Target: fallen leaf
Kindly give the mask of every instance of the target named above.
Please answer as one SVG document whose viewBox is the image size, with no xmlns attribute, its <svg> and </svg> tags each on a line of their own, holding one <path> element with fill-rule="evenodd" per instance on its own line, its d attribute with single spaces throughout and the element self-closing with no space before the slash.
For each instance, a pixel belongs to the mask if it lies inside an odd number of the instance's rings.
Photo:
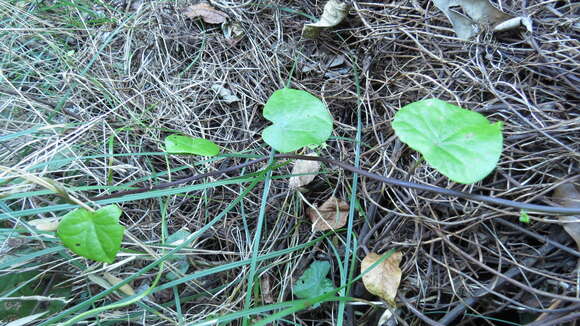
<svg viewBox="0 0 580 326">
<path fill-rule="evenodd" d="M 272 295 L 270 278 L 268 274 L 265 274 L 260 280 L 261 289 L 262 299 L 266 304 L 270 304 L 275 302 L 275 301 Z"/>
<path fill-rule="evenodd" d="M 305 24 L 302 31 L 302 36 L 306 38 L 313 38 L 317 37 L 322 29 L 333 27 L 337 25 L 346 17 L 348 8 L 347 4 L 337 0 L 329 0 L 324 7 L 323 13 L 320 18 L 316 23 Z"/>
<path fill-rule="evenodd" d="M 222 30 L 227 43 L 231 46 L 233 46 L 237 44 L 243 37 L 245 33 L 240 23 L 238 22 L 233 22 L 229 23 L 226 23 L 222 24 Z"/>
<path fill-rule="evenodd" d="M 576 208 L 580 208 L 580 193 L 573 184 L 569 183 L 565 183 L 557 187 L 554 192 L 552 196 L 553 200 L 559 204 L 565 207 Z M 563 227 L 566 232 L 574 239 L 577 245 L 578 249 L 580 249 L 580 216 L 559 216 L 559 220 L 567 223 L 563 223 Z M 574 222 L 576 223 L 569 223 Z"/>
<path fill-rule="evenodd" d="M 232 94 L 231 90 L 230 90 L 219 84 L 215 84 L 211 86 L 212 90 L 216 92 L 221 99 L 225 102 L 229 104 L 239 101 L 241 100 L 236 96 Z"/>
<path fill-rule="evenodd" d="M 316 209 L 310 208 L 307 209 L 307 214 L 312 222 L 312 230 L 317 231 L 334 230 L 343 227 L 346 223 L 350 206 L 344 201 L 340 200 L 333 196 L 332 196 Z"/>
<path fill-rule="evenodd" d="M 29 224 L 33 226 L 39 231 L 45 231 L 49 232 L 56 231 L 58 227 L 60 221 L 60 217 L 56 218 L 44 218 L 28 221 L 28 225 Z"/>
<path fill-rule="evenodd" d="M 366 289 L 371 293 L 380 297 L 392 306 L 395 306 L 395 298 L 401 280 L 402 272 L 399 266 L 402 259 L 402 255 L 401 252 L 396 252 L 363 275 L 363 283 Z M 380 259 L 383 257 L 375 253 L 369 253 L 363 260 L 361 263 L 361 273 L 365 272 L 371 266 Z"/>
<path fill-rule="evenodd" d="M 193 19 L 199 17 L 205 22 L 209 24 L 219 24 L 223 23 L 228 19 L 228 15 L 216 9 L 209 4 L 210 3 L 202 2 L 197 4 L 187 7 L 184 13 L 186 16 Z"/>
<path fill-rule="evenodd" d="M 103 275 L 104 279 L 108 282 L 113 286 L 114 286 L 119 283 L 123 280 L 113 275 L 106 271 Z M 118 290 L 127 295 L 130 296 L 134 295 L 135 293 L 134 289 L 128 284 L 125 284 L 121 286 Z"/>
<path fill-rule="evenodd" d="M 514 18 L 496 8 L 487 0 L 433 0 L 435 6 L 445 14 L 451 22 L 454 30 L 459 38 L 466 40 L 476 35 L 481 29 L 481 27 L 491 27 L 495 29 L 501 26 L 497 31 L 503 31 L 509 29 L 518 27 L 522 25 L 531 30 L 531 22 L 519 20 L 517 25 L 515 21 L 506 23 Z M 459 8 L 462 12 L 455 10 Z M 508 25 L 500 26 L 505 23 Z"/>
<path fill-rule="evenodd" d="M 308 184 L 314 180 L 316 176 L 316 173 L 320 170 L 321 164 L 319 161 L 297 160 L 294 164 L 291 174 L 295 176 L 290 177 L 289 182 L 289 188 L 293 190 L 304 186 Z M 317 153 L 311 153 L 306 156 L 318 157 Z M 299 174 L 308 174 L 306 175 L 297 175 Z"/>
<path fill-rule="evenodd" d="M 500 32 L 515 29 L 521 27 L 521 26 L 525 27 L 528 32 L 532 32 L 533 30 L 532 22 L 530 18 L 528 17 L 516 17 L 507 20 L 495 26 L 494 29 L 495 32 Z"/>
</svg>

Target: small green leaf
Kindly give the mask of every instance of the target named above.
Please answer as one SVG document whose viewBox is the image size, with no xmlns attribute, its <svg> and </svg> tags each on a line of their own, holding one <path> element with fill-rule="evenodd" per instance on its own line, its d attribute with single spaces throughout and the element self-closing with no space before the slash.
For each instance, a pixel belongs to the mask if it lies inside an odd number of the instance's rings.
<svg viewBox="0 0 580 326">
<path fill-rule="evenodd" d="M 262 136 L 265 142 L 280 152 L 291 152 L 306 146 L 313 145 L 319 145 L 325 142 L 331 135 L 333 122 L 332 117 L 324 104 L 321 100 L 307 92 L 300 90 L 285 88 L 274 92 L 268 100 L 263 111 L 263 116 L 274 124 L 264 129 Z"/>
<path fill-rule="evenodd" d="M 201 138 L 194 138 L 186 136 L 176 135 L 178 134 L 173 134 L 166 137 L 165 142 L 165 147 L 167 152 L 173 154 L 193 154 L 205 156 L 214 156 L 219 154 L 219 147 L 214 143 L 208 140 Z"/>
<path fill-rule="evenodd" d="M 519 221 L 523 223 L 529 224 L 530 222 L 530 218 L 527 212 L 527 211 L 522 209 L 520 212 Z"/>
<path fill-rule="evenodd" d="M 502 150 L 503 138 L 501 132 L 502 125 L 500 122 L 492 124 L 481 114 L 458 107 L 437 99 L 428 99 L 409 104 L 402 108 L 396 113 L 392 126 L 397 136 L 405 143 L 422 154 L 427 162 L 441 173 L 456 182 L 467 184 L 476 182 L 487 176 L 496 166 Z"/>
<path fill-rule="evenodd" d="M 315 297 L 334 290 L 334 285 L 331 280 L 327 279 L 326 276 L 330 269 L 330 264 L 325 261 L 315 261 L 309 266 L 293 286 L 293 293 L 299 298 L 306 299 Z"/>
<path fill-rule="evenodd" d="M 120 249 L 121 242 L 123 238 L 125 228 L 119 224 L 119 218 L 122 213 L 121 209 L 115 205 L 110 205 L 93 212 L 80 208 L 70 212 L 64 216 L 59 224 L 57 231 L 58 236 L 63 242 L 65 246 L 78 255 L 97 261 L 112 263 Z"/>
</svg>

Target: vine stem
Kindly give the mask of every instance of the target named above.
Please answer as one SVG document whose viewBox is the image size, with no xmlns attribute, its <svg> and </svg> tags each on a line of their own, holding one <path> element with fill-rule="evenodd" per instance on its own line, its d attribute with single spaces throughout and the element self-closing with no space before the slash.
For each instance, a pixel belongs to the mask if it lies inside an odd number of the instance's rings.
<svg viewBox="0 0 580 326">
<path fill-rule="evenodd" d="M 280 159 L 290 159 L 316 161 L 339 167 L 347 171 L 384 183 L 392 185 L 436 193 L 443 195 L 492 204 L 500 206 L 517 208 L 532 212 L 537 212 L 548 213 L 558 215 L 576 215 L 580 214 L 580 208 L 552 206 L 533 204 L 509 200 L 490 196 L 475 194 L 429 185 L 415 183 L 394 178 L 386 177 L 368 171 L 337 160 L 321 157 L 310 156 L 291 154 L 276 154 L 273 158 Z M 223 169 L 192 176 L 170 182 L 160 184 L 153 186 L 118 192 L 108 195 L 97 196 L 89 199 L 94 201 L 120 197 L 127 195 L 168 188 L 195 181 L 212 176 L 218 176 L 267 161 L 270 156 L 265 156 Z"/>
</svg>

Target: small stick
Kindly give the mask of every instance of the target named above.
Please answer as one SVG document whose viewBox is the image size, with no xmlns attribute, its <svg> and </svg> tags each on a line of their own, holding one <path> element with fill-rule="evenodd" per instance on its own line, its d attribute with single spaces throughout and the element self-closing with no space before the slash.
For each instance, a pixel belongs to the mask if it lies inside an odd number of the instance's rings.
<svg viewBox="0 0 580 326">
<path fill-rule="evenodd" d="M 374 180 L 388 184 L 397 186 L 437 193 L 443 195 L 488 203 L 503 206 L 512 207 L 525 210 L 555 214 L 568 215 L 575 215 L 580 214 L 580 208 L 559 207 L 533 204 L 518 202 L 489 196 L 473 194 L 455 190 L 405 181 L 399 179 L 386 177 L 361 169 L 340 161 L 322 157 L 288 154 L 277 154 L 274 158 L 281 159 L 290 159 L 318 161 L 337 166 L 347 171 L 353 172 Z M 269 157 L 261 157 L 256 159 L 230 167 L 212 172 L 196 175 L 181 179 L 148 187 L 119 192 L 109 195 L 105 195 L 89 198 L 93 201 L 112 198 L 154 190 L 163 189 L 195 181 L 210 176 L 216 176 L 267 161 Z"/>
</svg>

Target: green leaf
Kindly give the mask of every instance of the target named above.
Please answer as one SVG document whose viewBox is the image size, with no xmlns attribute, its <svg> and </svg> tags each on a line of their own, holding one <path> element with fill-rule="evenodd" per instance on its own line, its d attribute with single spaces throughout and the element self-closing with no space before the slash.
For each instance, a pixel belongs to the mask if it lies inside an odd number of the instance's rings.
<svg viewBox="0 0 580 326">
<path fill-rule="evenodd" d="M 177 134 L 173 134 L 166 137 L 165 142 L 165 147 L 167 152 L 173 154 L 193 154 L 205 156 L 214 156 L 220 153 L 219 147 L 214 143 L 208 140 L 201 138 L 194 138 Z"/>
<path fill-rule="evenodd" d="M 285 88 L 274 92 L 268 100 L 263 111 L 263 116 L 274 124 L 264 129 L 262 136 L 265 142 L 280 152 L 291 152 L 306 146 L 313 145 L 319 145 L 325 142 L 331 134 L 333 121 L 332 117 L 324 104 L 321 100 L 307 92 L 300 90 Z"/>
<path fill-rule="evenodd" d="M 396 113 L 392 126 L 397 136 L 405 143 L 422 154 L 427 162 L 441 173 L 456 182 L 467 184 L 476 182 L 487 176 L 496 166 L 502 150 L 503 138 L 501 132 L 502 122 L 492 124 L 481 114 L 458 107 L 437 99 L 428 99 L 409 104 L 402 108 Z"/>
<path fill-rule="evenodd" d="M 120 249 L 121 242 L 123 238 L 125 228 L 119 224 L 119 218 L 122 213 L 121 209 L 115 205 L 110 205 L 93 212 L 80 208 L 70 212 L 64 216 L 59 224 L 57 231 L 58 236 L 63 242 L 65 246 L 78 255 L 97 261 L 112 263 Z"/>
<path fill-rule="evenodd" d="M 316 261 L 311 264 L 293 286 L 293 294 L 302 299 L 312 298 L 334 290 L 334 285 L 331 280 L 327 279 L 326 276 L 330 269 L 330 264 L 325 261 Z"/>
<path fill-rule="evenodd" d="M 529 224 L 530 222 L 530 218 L 527 212 L 527 211 L 522 209 L 520 212 L 519 221 L 523 223 Z"/>
</svg>

